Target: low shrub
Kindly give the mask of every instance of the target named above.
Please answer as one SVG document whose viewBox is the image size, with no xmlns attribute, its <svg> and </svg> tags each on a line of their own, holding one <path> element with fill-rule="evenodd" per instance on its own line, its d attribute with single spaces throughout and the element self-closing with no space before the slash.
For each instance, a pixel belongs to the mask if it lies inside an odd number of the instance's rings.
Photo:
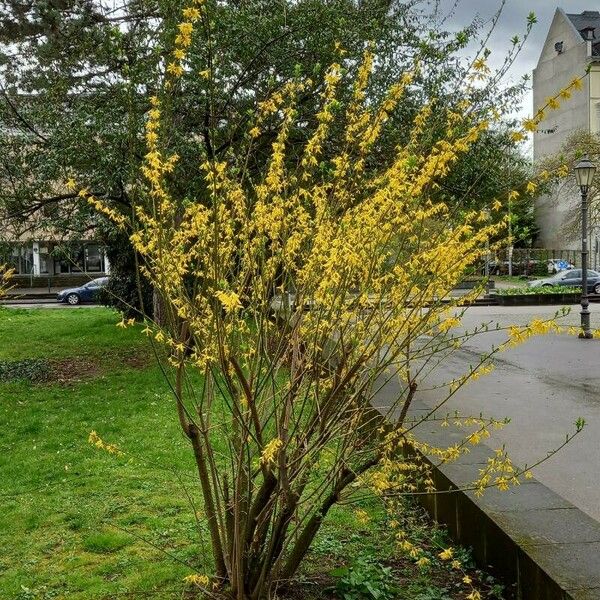
<svg viewBox="0 0 600 600">
<path fill-rule="evenodd" d="M 33 382 L 40 382 L 44 381 L 48 378 L 50 371 L 50 366 L 47 360 L 41 359 L 24 359 L 15 361 L 7 360 L 0 360 L 0 382 L 6 382 L 19 380 L 23 380 Z"/>
<path fill-rule="evenodd" d="M 394 577 L 391 568 L 383 565 L 378 562 L 361 557 L 350 565 L 338 568 L 330 574 L 338 579 L 335 589 L 337 596 L 344 600 L 387 600 L 395 597 L 398 591 L 394 584 Z"/>
<path fill-rule="evenodd" d="M 567 294 L 577 294 L 581 293 L 581 288 L 575 287 L 560 286 L 556 285 L 557 286 L 526 287 L 513 288 L 498 290 L 498 295 L 504 296 L 525 295 L 544 295 Z"/>
</svg>

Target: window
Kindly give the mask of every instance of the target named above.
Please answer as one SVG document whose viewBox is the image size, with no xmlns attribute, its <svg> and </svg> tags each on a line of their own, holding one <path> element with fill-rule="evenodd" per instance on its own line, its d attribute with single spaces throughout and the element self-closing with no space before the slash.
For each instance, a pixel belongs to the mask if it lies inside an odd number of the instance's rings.
<svg viewBox="0 0 600 600">
<path fill-rule="evenodd" d="M 99 245 L 93 244 L 88 244 L 85 249 L 85 271 L 90 273 L 99 272 L 103 272 L 103 266 L 102 253 Z"/>
<path fill-rule="evenodd" d="M 20 246 L 13 248 L 9 262 L 9 265 L 13 268 L 17 274 L 25 275 L 29 275 L 33 273 L 33 247 L 26 247 Z"/>
<path fill-rule="evenodd" d="M 48 245 L 43 243 L 39 243 L 37 249 L 38 256 L 39 260 L 39 271 L 40 275 L 45 275 L 50 274 L 52 267 L 53 261 L 50 253 L 50 249 Z"/>
<path fill-rule="evenodd" d="M 577 279 L 581 278 L 581 270 L 579 269 L 575 269 L 567 272 L 565 279 Z"/>
<path fill-rule="evenodd" d="M 99 273 L 104 272 L 104 257 L 100 245 L 96 244 L 87 244 L 85 245 L 75 246 L 68 250 L 64 249 L 55 262 L 55 273 L 79 273 L 83 272 L 90 273 Z"/>
<path fill-rule="evenodd" d="M 84 249 L 82 245 L 81 247 L 75 248 L 71 256 L 71 272 L 74 273 L 85 272 Z"/>
<path fill-rule="evenodd" d="M 60 274 L 77 273 L 83 271 L 83 247 L 78 248 L 58 247 L 55 249 L 57 250 L 55 264 L 55 273 Z"/>
</svg>

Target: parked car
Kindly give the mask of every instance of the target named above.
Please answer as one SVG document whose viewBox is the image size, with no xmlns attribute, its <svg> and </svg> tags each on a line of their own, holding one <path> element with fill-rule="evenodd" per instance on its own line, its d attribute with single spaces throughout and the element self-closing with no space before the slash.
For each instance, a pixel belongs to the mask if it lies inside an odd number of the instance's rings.
<svg viewBox="0 0 600 600">
<path fill-rule="evenodd" d="M 512 275 L 519 276 L 528 276 L 537 273 L 543 274 L 545 271 L 545 266 L 540 261 L 533 259 L 528 260 L 513 260 L 512 265 Z M 490 275 L 506 275 L 510 272 L 509 265 L 509 261 L 499 261 L 501 262 L 492 261 L 489 264 Z M 484 273 L 484 265 L 482 268 L 482 273 Z"/>
<path fill-rule="evenodd" d="M 571 270 L 562 271 L 552 277 L 532 281 L 528 282 L 528 286 L 533 287 L 555 286 L 582 287 L 582 269 L 569 269 Z M 588 293 L 592 292 L 596 294 L 600 294 L 600 273 L 593 270 L 588 270 Z"/>
<path fill-rule="evenodd" d="M 86 302 L 96 302 L 99 292 L 108 284 L 108 277 L 102 277 L 90 281 L 82 286 L 63 290 L 57 294 L 57 301 L 60 303 L 66 303 L 74 306 Z"/>
<path fill-rule="evenodd" d="M 576 265 L 574 265 L 568 261 L 561 259 L 549 259 L 547 265 L 549 274 L 556 274 L 562 271 L 567 270 L 574 269 Z"/>
</svg>

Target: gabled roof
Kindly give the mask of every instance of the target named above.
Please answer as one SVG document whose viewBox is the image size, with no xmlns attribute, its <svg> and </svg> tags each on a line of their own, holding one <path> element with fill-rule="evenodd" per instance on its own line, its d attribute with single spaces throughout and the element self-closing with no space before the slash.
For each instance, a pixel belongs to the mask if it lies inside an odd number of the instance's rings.
<svg viewBox="0 0 600 600">
<path fill-rule="evenodd" d="M 579 33 L 582 39 L 586 40 L 591 39 L 592 43 L 592 56 L 600 56 L 600 11 L 584 11 L 580 14 L 566 13 L 566 15 L 574 27 Z M 590 38 L 587 36 L 591 34 Z"/>
</svg>

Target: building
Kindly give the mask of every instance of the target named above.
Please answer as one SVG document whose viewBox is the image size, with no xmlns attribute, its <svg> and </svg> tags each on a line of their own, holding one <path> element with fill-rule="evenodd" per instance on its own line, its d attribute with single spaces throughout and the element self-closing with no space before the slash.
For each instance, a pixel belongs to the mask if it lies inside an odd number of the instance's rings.
<svg viewBox="0 0 600 600">
<path fill-rule="evenodd" d="M 558 154 L 572 134 L 581 131 L 600 135 L 600 11 L 585 11 L 580 14 L 571 14 L 558 7 L 555 14 L 533 75 L 533 94 L 534 112 L 545 105 L 548 98 L 553 97 L 576 77 L 580 77 L 590 68 L 589 76 L 583 79 L 583 90 L 575 93 L 556 110 L 549 111 L 547 119 L 542 122 L 538 131 L 534 135 L 534 163 L 539 164 L 544 158 Z M 540 232 L 538 246 L 550 249 L 576 249 L 581 242 L 577 239 L 570 239 L 565 233 L 565 223 L 577 204 L 573 186 L 563 186 L 551 195 L 539 199 L 536 208 L 536 219 Z"/>
<path fill-rule="evenodd" d="M 0 265 L 7 265 L 14 270 L 13 283 L 21 287 L 45 287 L 78 285 L 94 278 L 107 275 L 110 270 L 105 248 L 95 240 L 92 231 L 86 236 L 77 236 L 67 239 L 46 227 L 26 227 L 17 231 L 14 224 L 0 219 Z"/>
<path fill-rule="evenodd" d="M 95 223 L 93 217 L 85 218 L 78 214 L 80 199 L 76 198 L 58 203 L 43 205 L 37 210 L 25 210 L 21 213 L 21 205 L 17 204 L 18 208 L 12 207 L 13 212 L 3 204 L 0 213 L 0 267 L 9 266 L 15 273 L 11 283 L 21 287 L 46 287 L 79 285 L 95 278 L 107 275 L 110 269 L 105 247 L 98 243 L 95 233 Z M 0 122 L 0 139 L 26 145 L 30 138 L 28 134 L 14 128 L 7 128 Z M 53 184 L 49 184 L 46 191 L 55 192 Z M 59 221 L 63 227 L 55 226 Z"/>
</svg>

